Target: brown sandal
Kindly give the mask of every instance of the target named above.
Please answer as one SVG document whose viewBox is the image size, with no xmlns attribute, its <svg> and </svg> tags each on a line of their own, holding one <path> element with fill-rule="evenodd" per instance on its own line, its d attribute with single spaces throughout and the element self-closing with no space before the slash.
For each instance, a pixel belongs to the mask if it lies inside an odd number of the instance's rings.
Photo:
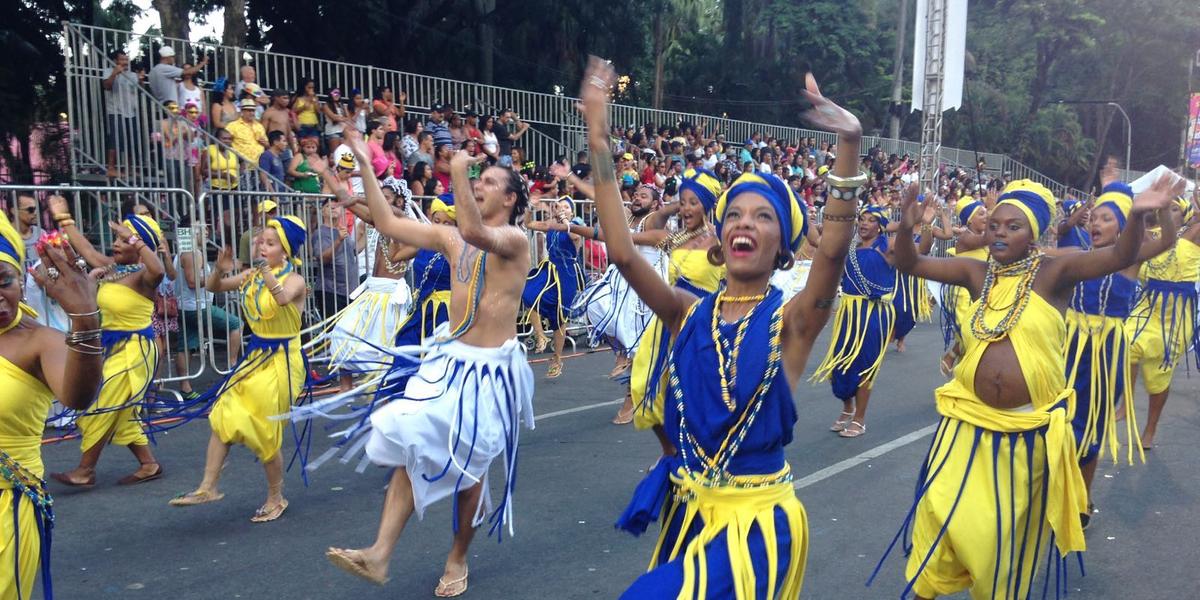
<svg viewBox="0 0 1200 600">
<path fill-rule="evenodd" d="M 67 473 L 52 473 L 51 478 L 67 486 L 77 488 L 86 489 L 94 487 L 96 483 L 96 479 L 94 474 L 88 479 L 82 482 L 79 482 L 71 479 Z"/>
<path fill-rule="evenodd" d="M 117 481 L 117 485 L 122 486 L 126 486 L 139 484 L 163 478 L 164 471 L 160 464 L 154 463 L 157 467 L 156 471 L 149 475 L 140 477 L 135 473 L 124 477 Z"/>
</svg>

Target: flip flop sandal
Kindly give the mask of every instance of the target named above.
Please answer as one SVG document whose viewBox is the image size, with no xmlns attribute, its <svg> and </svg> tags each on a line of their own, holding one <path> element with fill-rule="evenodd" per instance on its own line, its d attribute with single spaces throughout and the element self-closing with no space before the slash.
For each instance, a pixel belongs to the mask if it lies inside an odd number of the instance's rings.
<svg viewBox="0 0 1200 600">
<path fill-rule="evenodd" d="M 380 586 L 384 585 L 390 580 L 386 577 L 380 577 L 369 572 L 365 567 L 365 563 L 361 559 L 361 551 L 335 548 L 329 548 L 326 553 L 326 557 L 335 567 Z"/>
<path fill-rule="evenodd" d="M 289 506 L 288 501 L 286 499 L 270 509 L 266 509 L 266 507 L 261 507 L 256 511 L 254 516 L 250 519 L 252 523 L 264 523 L 274 521 L 281 517 Z"/>
<path fill-rule="evenodd" d="M 548 369 L 546 377 L 548 379 L 553 379 L 557 378 L 561 376 L 563 371 L 563 366 L 562 362 L 555 362 L 557 363 L 552 363 Z"/>
<path fill-rule="evenodd" d="M 618 412 L 611 422 L 615 425 L 625 425 L 630 423 L 633 421 L 635 408 L 631 408 L 627 413 L 621 410 L 618 411 Z"/>
<path fill-rule="evenodd" d="M 434 592 L 435 596 L 440 597 L 456 597 L 466 592 L 468 587 L 468 578 L 469 572 L 465 572 L 461 578 L 449 581 L 444 578 L 439 578 L 439 582 Z"/>
<path fill-rule="evenodd" d="M 139 484 L 163 478 L 164 471 L 160 464 L 157 469 L 153 474 L 142 477 L 138 477 L 136 473 L 124 477 L 117 481 L 117 485 L 122 486 L 126 486 Z"/>
<path fill-rule="evenodd" d="M 854 413 L 846 412 L 841 412 L 839 417 L 829 429 L 832 432 L 839 433 L 844 430 L 853 417 Z"/>
<path fill-rule="evenodd" d="M 200 505 L 218 501 L 224 498 L 224 493 L 219 493 L 214 495 L 207 492 L 186 492 L 178 495 L 168 502 L 171 506 L 184 507 Z"/>
<path fill-rule="evenodd" d="M 857 421 L 851 421 L 838 435 L 844 438 L 855 438 L 865 434 L 866 432 L 866 425 Z"/>
<path fill-rule="evenodd" d="M 82 483 L 71 480 L 66 473 L 52 473 L 51 478 L 58 482 L 70 487 L 86 489 L 94 487 L 96 483 L 96 480 L 94 475 L 88 480 Z"/>
</svg>

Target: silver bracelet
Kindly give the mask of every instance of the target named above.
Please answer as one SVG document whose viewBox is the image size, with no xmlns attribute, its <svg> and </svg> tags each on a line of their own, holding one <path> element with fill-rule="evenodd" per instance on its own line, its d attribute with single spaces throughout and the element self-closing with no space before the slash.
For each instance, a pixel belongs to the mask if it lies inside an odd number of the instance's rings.
<svg viewBox="0 0 1200 600">
<path fill-rule="evenodd" d="M 96 310 L 88 313 L 82 313 L 78 314 L 74 313 L 66 313 L 68 317 L 73 318 L 81 318 L 99 316 L 101 311 L 97 308 Z"/>
<path fill-rule="evenodd" d="M 75 344 L 80 344 L 84 342 L 93 341 L 101 339 L 102 334 L 100 329 L 93 329 L 95 330 L 71 331 L 67 332 L 66 338 L 66 342 L 68 345 Z"/>
<path fill-rule="evenodd" d="M 71 345 L 67 345 L 67 349 L 84 355 L 97 356 L 101 356 L 105 353 L 102 348 L 96 347 L 84 346 L 85 349 Z"/>
</svg>

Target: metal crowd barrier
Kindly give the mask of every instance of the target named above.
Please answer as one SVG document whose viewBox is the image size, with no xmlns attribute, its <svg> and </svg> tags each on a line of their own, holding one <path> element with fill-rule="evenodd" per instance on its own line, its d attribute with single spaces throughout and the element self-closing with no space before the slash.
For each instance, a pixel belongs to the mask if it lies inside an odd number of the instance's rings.
<svg viewBox="0 0 1200 600">
<path fill-rule="evenodd" d="M 99 252 L 107 255 L 112 249 L 113 235 L 107 223 L 122 220 L 125 214 L 145 210 L 162 225 L 165 242 L 160 255 L 167 273 L 158 290 L 154 318 L 160 360 L 154 380 L 157 385 L 199 377 L 205 370 L 204 361 L 186 360 L 188 346 L 203 347 L 209 338 L 208 331 L 202 327 L 193 330 L 181 326 L 182 309 L 178 304 L 178 288 L 182 273 L 176 272 L 181 256 L 190 256 L 195 261 L 199 253 L 188 241 L 177 236 L 179 229 L 171 225 L 179 218 L 194 215 L 195 199 L 188 190 L 177 188 L 87 186 L 40 186 L 0 185 L 0 204 L 12 216 L 19 233 L 24 227 L 20 222 L 27 214 L 34 217 L 32 224 L 46 231 L 57 228 L 48 212 L 46 201 L 50 195 L 61 195 L 70 203 L 76 226 Z M 43 324 L 65 331 L 69 326 L 64 312 L 37 287 L 31 278 L 26 278 L 26 296 L 33 301 Z M 34 265 L 39 259 L 35 253 L 27 252 L 26 265 Z M 36 237 L 31 236 L 26 247 L 31 250 Z M 21 197 L 32 197 L 36 202 L 22 201 Z M 176 362 L 175 355 L 182 355 L 185 359 Z M 21 205 L 35 210 L 28 213 Z"/>
</svg>

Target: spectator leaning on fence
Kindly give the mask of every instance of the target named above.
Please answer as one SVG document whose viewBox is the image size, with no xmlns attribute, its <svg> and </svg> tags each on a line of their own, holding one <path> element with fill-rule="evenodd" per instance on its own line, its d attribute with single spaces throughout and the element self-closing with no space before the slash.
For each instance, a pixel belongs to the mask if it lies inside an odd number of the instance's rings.
<svg viewBox="0 0 1200 600">
<path fill-rule="evenodd" d="M 193 75 L 199 70 L 204 68 L 208 62 L 208 56 L 204 56 L 197 65 L 181 68 L 175 65 L 175 50 L 169 46 L 164 46 L 159 49 L 160 60 L 149 72 L 149 84 L 151 92 L 159 102 L 174 101 L 179 102 L 179 88 L 178 83 L 184 74 Z"/>
<path fill-rule="evenodd" d="M 139 131 L 137 115 L 138 111 L 137 95 L 139 83 L 145 79 L 145 74 L 142 70 L 135 74 L 130 71 L 130 59 L 124 51 L 118 50 L 112 54 L 113 66 L 104 71 L 102 83 L 104 90 L 106 121 L 106 157 L 107 177 L 112 178 L 123 177 L 117 168 L 118 152 L 129 152 L 133 147 L 135 136 Z"/>
</svg>

